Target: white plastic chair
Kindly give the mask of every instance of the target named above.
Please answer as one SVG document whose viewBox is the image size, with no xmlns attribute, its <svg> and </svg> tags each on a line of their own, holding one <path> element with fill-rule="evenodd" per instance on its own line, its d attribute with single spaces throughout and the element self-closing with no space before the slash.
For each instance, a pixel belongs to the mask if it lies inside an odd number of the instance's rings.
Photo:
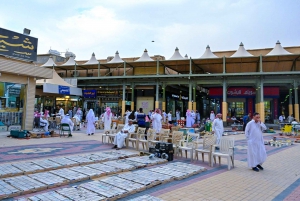
<svg viewBox="0 0 300 201">
<path fill-rule="evenodd" d="M 219 166 L 221 163 L 221 157 L 223 157 L 227 158 L 228 168 L 229 171 L 231 168 L 231 163 L 234 168 L 234 138 L 222 138 L 219 145 L 213 145 L 212 149 L 211 160 L 211 165 L 213 168 L 213 159 L 212 161 L 213 157 L 216 164 L 216 157 L 219 157 Z M 219 147 L 219 151 L 216 151 L 215 147 Z"/>
<path fill-rule="evenodd" d="M 197 161 L 198 159 L 198 154 L 201 153 L 202 155 L 202 162 L 204 162 L 204 154 L 208 154 L 209 164 L 210 166 L 211 164 L 211 158 L 212 150 L 212 146 L 215 145 L 216 141 L 216 137 L 211 135 L 205 135 L 203 138 L 203 145 L 201 150 L 201 148 L 199 149 L 195 149 L 195 154 Z"/>
<path fill-rule="evenodd" d="M 191 152 L 190 153 L 191 159 L 192 162 L 193 160 L 193 152 L 196 147 L 197 141 L 198 143 L 199 135 L 199 134 L 188 133 L 187 138 L 180 141 L 179 144 L 178 149 L 180 152 L 182 157 L 182 150 L 184 150 L 186 154 L 186 159 L 187 157 L 187 151 Z"/>
<path fill-rule="evenodd" d="M 138 136 L 141 134 L 145 134 L 145 132 L 146 128 L 144 128 L 138 127 L 138 129 L 136 133 L 129 133 L 128 138 L 126 138 L 126 146 L 128 149 L 129 143 L 130 141 L 132 144 L 132 146 L 133 148 L 135 143 L 137 151 L 138 149 L 138 145 L 139 141 L 138 140 Z"/>
</svg>

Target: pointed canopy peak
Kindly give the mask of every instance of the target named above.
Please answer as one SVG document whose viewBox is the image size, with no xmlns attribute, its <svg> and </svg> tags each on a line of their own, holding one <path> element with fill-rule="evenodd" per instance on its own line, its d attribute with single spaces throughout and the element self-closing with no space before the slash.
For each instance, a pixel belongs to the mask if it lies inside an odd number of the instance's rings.
<svg viewBox="0 0 300 201">
<path fill-rule="evenodd" d="M 281 44 L 279 40 L 277 40 L 276 44 Z"/>
<path fill-rule="evenodd" d="M 179 60 L 186 59 L 183 57 L 182 56 L 179 52 L 179 50 L 177 46 L 173 55 L 169 60 Z"/>
<path fill-rule="evenodd" d="M 217 56 L 211 52 L 210 47 L 208 44 L 204 53 L 200 58 L 217 58 Z"/>
<path fill-rule="evenodd" d="M 244 47 L 243 43 L 241 42 L 239 47 L 238 50 L 230 57 L 243 57 L 254 56 L 248 52 Z"/>
<path fill-rule="evenodd" d="M 120 52 L 116 51 L 115 56 L 112 60 L 107 63 L 123 63 L 124 61 L 120 58 L 119 53 Z"/>
<path fill-rule="evenodd" d="M 147 49 L 145 49 L 143 54 L 140 58 L 135 61 L 135 62 L 142 61 L 153 61 L 155 60 L 151 59 L 149 55 L 148 56 L 148 52 Z"/>
<path fill-rule="evenodd" d="M 188 59 L 188 55 L 186 53 L 185 58 Z"/>
<path fill-rule="evenodd" d="M 64 66 L 71 65 L 69 66 L 74 65 L 76 64 L 77 66 L 77 64 L 74 59 L 74 57 L 75 56 L 71 55 L 68 61 L 62 65 Z"/>
<path fill-rule="evenodd" d="M 291 53 L 287 51 L 282 47 L 280 41 L 279 43 L 279 39 L 276 43 L 275 47 L 267 54 L 267 56 L 270 55 L 284 55 L 291 54 Z"/>
<path fill-rule="evenodd" d="M 97 64 L 99 63 L 97 59 L 96 58 L 94 53 L 92 53 L 92 55 L 90 59 L 90 60 L 85 63 L 84 64 L 84 65 L 88 65 Z"/>
<path fill-rule="evenodd" d="M 48 60 L 45 64 L 42 65 L 42 67 L 56 66 L 57 66 L 53 60 L 53 58 L 51 55 Z"/>
</svg>

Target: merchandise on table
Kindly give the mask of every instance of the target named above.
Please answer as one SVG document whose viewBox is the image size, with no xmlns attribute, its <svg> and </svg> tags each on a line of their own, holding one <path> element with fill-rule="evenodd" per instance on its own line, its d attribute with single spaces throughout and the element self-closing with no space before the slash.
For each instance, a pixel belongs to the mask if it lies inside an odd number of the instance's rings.
<svg viewBox="0 0 300 201">
<path fill-rule="evenodd" d="M 135 161 L 136 162 L 143 163 L 147 164 L 147 166 L 153 165 L 160 164 L 168 162 L 167 160 L 160 158 L 155 157 L 151 159 L 150 160 L 149 156 L 143 156 L 139 157 L 135 157 L 127 158 L 127 160 Z"/>
<path fill-rule="evenodd" d="M 19 162 L 17 163 L 13 163 L 12 165 L 17 168 L 21 170 L 25 173 L 27 174 L 29 173 L 33 173 L 37 172 L 42 171 L 45 169 L 43 168 L 42 167 L 35 164 L 31 162 Z"/>
<path fill-rule="evenodd" d="M 61 195 L 54 191 L 49 191 L 51 192 L 48 192 L 32 196 L 27 198 L 27 200 L 32 201 L 71 201 L 71 199 L 64 197 L 66 196 Z"/>
<path fill-rule="evenodd" d="M 120 160 L 115 160 L 117 161 L 109 161 L 102 163 L 105 165 L 106 165 L 119 168 L 123 170 L 121 171 L 127 171 L 131 170 L 136 169 L 135 166 L 124 163 Z"/>
<path fill-rule="evenodd" d="M 47 159 L 43 160 L 38 160 L 32 161 L 33 163 L 38 165 L 44 168 L 45 169 L 56 169 L 61 167 L 63 166 L 53 161 L 51 161 Z"/>
<path fill-rule="evenodd" d="M 189 174 L 185 172 L 180 172 L 175 169 L 171 168 L 168 168 L 164 166 L 159 166 L 161 167 L 150 168 L 149 171 L 151 171 L 163 174 L 174 176 L 176 180 L 177 179 L 179 180 L 185 178 L 189 176 Z"/>
<path fill-rule="evenodd" d="M 70 166 L 79 165 L 79 162 L 76 162 L 72 160 L 68 159 L 64 157 L 57 157 L 48 159 L 49 160 L 57 163 L 63 166 L 70 167 Z"/>
<path fill-rule="evenodd" d="M 68 182 L 68 180 L 59 176 L 52 174 L 48 172 L 42 172 L 44 173 L 40 173 L 30 174 L 28 175 L 29 177 L 41 182 L 49 186 L 47 187 L 50 188 L 51 188 L 63 185 L 66 185 Z"/>
<path fill-rule="evenodd" d="M 106 156 L 108 155 L 101 154 L 103 155 L 99 154 L 88 154 L 84 155 L 79 155 L 82 157 L 86 158 L 95 162 L 104 162 L 112 159 L 111 158 L 111 157 Z"/>
<path fill-rule="evenodd" d="M 22 194 L 26 194 L 29 193 L 39 190 L 43 190 L 47 189 L 47 185 L 44 184 L 27 176 L 23 175 L 24 176 L 20 176 L 9 178 L 7 178 L 3 179 L 4 182 L 15 187 L 16 188 L 22 191 Z"/>
<path fill-rule="evenodd" d="M 89 176 L 90 179 L 97 177 L 100 177 L 106 175 L 106 173 L 102 171 L 96 169 L 90 168 L 86 166 L 77 166 L 79 167 L 74 167 L 70 168 L 70 170 L 84 174 Z"/>
<path fill-rule="evenodd" d="M 68 156 L 64 158 L 66 158 L 73 161 L 80 163 L 80 165 L 94 163 L 94 161 L 87 158 L 85 158 L 81 156 L 76 155 L 74 156 Z"/>
<path fill-rule="evenodd" d="M 130 201 L 164 201 L 156 197 L 154 197 L 150 195 L 144 195 L 131 199 L 127 200 Z"/>
<path fill-rule="evenodd" d="M 23 174 L 23 171 L 15 167 L 10 164 L 1 164 L 0 167 L 0 178 L 6 177 L 15 176 Z"/>
<path fill-rule="evenodd" d="M 3 198 L 18 196 L 21 192 L 20 190 L 7 183 L 2 180 L 0 180 L 0 199 L 5 199 Z"/>
<path fill-rule="evenodd" d="M 99 163 L 95 163 L 97 164 L 93 164 L 87 165 L 85 166 L 93 169 L 99 170 L 106 173 L 107 175 L 117 173 L 122 172 L 122 169 L 121 169 L 117 167 L 110 166 L 103 164 Z"/>
<path fill-rule="evenodd" d="M 135 167 L 135 169 L 140 168 L 146 167 L 147 165 L 147 164 L 142 162 L 138 162 L 126 159 L 120 159 L 116 161 L 116 162 L 124 164 L 127 164 Z"/>
<path fill-rule="evenodd" d="M 201 172 L 207 170 L 203 167 L 190 164 L 188 164 L 180 162 L 176 162 L 174 163 L 169 163 L 162 167 L 170 168 L 171 169 L 175 169 L 177 171 L 181 172 L 185 172 L 191 175 L 197 174 Z"/>
<path fill-rule="evenodd" d="M 135 182 L 120 178 L 120 177 L 115 176 L 111 176 L 100 180 L 100 181 L 117 187 L 125 190 L 129 192 L 130 193 L 135 193 L 146 189 L 146 186 L 143 185 Z"/>
<path fill-rule="evenodd" d="M 136 182 L 145 186 L 148 188 L 149 188 L 162 182 L 159 181 L 154 178 L 150 177 L 146 177 L 142 175 L 136 174 L 132 172 L 126 172 L 128 173 L 118 174 L 117 176 L 124 179 L 131 181 Z"/>
<path fill-rule="evenodd" d="M 64 188 L 62 189 L 56 190 L 56 192 L 72 200 L 77 201 L 98 201 L 105 200 L 106 198 L 100 195 L 89 190 L 83 188 L 69 187 L 68 188 Z"/>
<path fill-rule="evenodd" d="M 89 179 L 89 176 L 86 175 L 75 171 L 73 171 L 67 168 L 62 168 L 64 169 L 60 169 L 51 171 L 49 172 L 51 173 L 64 178 L 68 180 L 70 183 L 71 181 L 71 183 L 80 181 Z"/>
<path fill-rule="evenodd" d="M 84 188 L 97 193 L 104 196 L 108 198 L 116 197 L 120 198 L 124 197 L 129 194 L 128 193 L 127 191 L 116 187 L 106 183 L 99 181 L 94 181 L 86 183 L 80 185 L 81 188 Z"/>
<path fill-rule="evenodd" d="M 151 177 L 151 178 L 161 182 L 162 183 L 166 183 L 174 180 L 174 176 L 163 174 L 147 170 L 139 170 L 132 172 L 135 174 L 141 175 L 140 176 L 148 178 Z"/>
</svg>

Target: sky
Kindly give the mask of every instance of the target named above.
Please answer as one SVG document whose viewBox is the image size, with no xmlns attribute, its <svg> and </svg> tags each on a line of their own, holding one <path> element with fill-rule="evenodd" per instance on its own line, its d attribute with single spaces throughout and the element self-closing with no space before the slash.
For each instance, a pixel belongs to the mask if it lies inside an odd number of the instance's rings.
<svg viewBox="0 0 300 201">
<path fill-rule="evenodd" d="M 98 59 L 104 59 L 115 54 L 118 49 L 121 57 L 140 57 L 146 47 L 150 56 L 157 55 L 162 55 L 169 59 L 177 46 L 182 56 L 186 54 L 190 57 L 197 58 L 203 54 L 207 45 L 214 51 L 237 50 L 241 41 L 246 49 L 273 48 L 278 39 L 283 46 L 300 46 L 300 28 L 299 24 L 300 14 L 300 1 L 296 0 L 173 0 L 53 0 L 19 0 L 9 1 L 1 0 L 0 27 L 22 33 L 25 27 L 31 30 L 31 36 L 38 38 L 38 54 L 46 54 L 50 49 L 64 53 L 68 50 L 76 54 L 76 60 L 89 60 L 93 51 Z"/>
</svg>

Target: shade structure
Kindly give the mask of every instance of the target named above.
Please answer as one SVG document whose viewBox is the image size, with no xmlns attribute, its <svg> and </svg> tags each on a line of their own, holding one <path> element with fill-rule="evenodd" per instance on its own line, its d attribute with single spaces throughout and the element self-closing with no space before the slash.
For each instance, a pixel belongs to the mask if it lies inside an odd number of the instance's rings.
<svg viewBox="0 0 300 201">
<path fill-rule="evenodd" d="M 47 62 L 40 67 L 44 67 L 55 66 L 57 66 L 53 60 L 52 56 L 50 56 Z"/>
<path fill-rule="evenodd" d="M 39 85 L 43 85 L 44 83 L 55 84 L 65 86 L 74 87 L 74 86 L 70 84 L 65 81 L 57 74 L 55 70 L 53 70 L 53 75 L 52 79 L 42 79 L 36 80 L 36 84 Z"/>
<path fill-rule="evenodd" d="M 169 60 L 180 60 L 185 59 L 184 56 L 183 58 L 179 52 L 179 50 L 177 46 L 173 55 Z"/>
<path fill-rule="evenodd" d="M 184 58 L 187 59 L 188 59 L 188 55 L 186 54 Z"/>
<path fill-rule="evenodd" d="M 90 59 L 90 60 L 83 64 L 84 65 L 89 65 L 98 64 L 99 63 L 96 58 L 94 53 L 93 53 Z"/>
<path fill-rule="evenodd" d="M 72 54 L 69 59 L 66 63 L 62 64 L 62 66 L 67 66 L 76 65 L 74 64 L 78 65 L 77 64 L 74 59 L 74 58 Z"/>
<path fill-rule="evenodd" d="M 238 50 L 230 57 L 241 57 L 254 56 L 248 52 L 244 47 L 243 43 L 241 42 L 239 47 Z"/>
<path fill-rule="evenodd" d="M 118 50 L 117 52 L 116 50 L 115 57 L 110 61 L 106 63 L 123 63 L 124 61 L 120 58 Z"/>
<path fill-rule="evenodd" d="M 148 56 L 148 52 L 147 49 L 145 49 L 143 54 L 140 58 L 136 60 L 136 62 L 143 61 L 153 61 L 155 60 L 151 59 L 149 55 Z"/>
<path fill-rule="evenodd" d="M 291 53 L 285 50 L 281 45 L 280 41 L 278 40 L 275 46 L 267 55 L 267 56 L 272 55 L 282 55 L 291 54 Z"/>
<path fill-rule="evenodd" d="M 208 44 L 204 53 L 200 58 L 218 58 L 216 55 L 211 52 L 210 47 Z"/>
</svg>

